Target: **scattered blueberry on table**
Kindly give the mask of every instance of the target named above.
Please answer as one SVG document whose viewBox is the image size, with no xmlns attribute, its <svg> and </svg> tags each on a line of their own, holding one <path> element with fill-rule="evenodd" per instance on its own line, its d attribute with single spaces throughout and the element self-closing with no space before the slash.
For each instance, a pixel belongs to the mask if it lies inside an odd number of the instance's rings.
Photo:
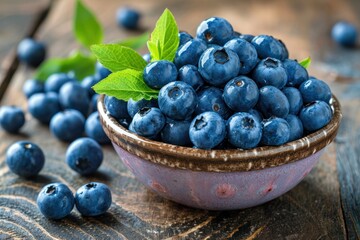
<svg viewBox="0 0 360 240">
<path fill-rule="evenodd" d="M 139 21 L 141 18 L 141 14 L 136 9 L 127 7 L 123 7 L 125 8 L 120 8 L 117 12 L 116 17 L 118 25 L 127 29 L 132 30 L 137 29 L 139 26 Z"/>
<path fill-rule="evenodd" d="M 22 40 L 21 40 L 18 46 L 17 51 L 17 55 L 19 60 L 27 65 L 31 67 L 37 67 L 42 63 L 46 56 L 46 48 L 44 44 L 35 40 L 35 39 L 30 38 L 26 38 Z"/>
<path fill-rule="evenodd" d="M 356 44 L 358 37 L 358 31 L 356 27 L 356 26 L 349 22 L 345 21 L 338 21 L 332 28 L 331 35 L 333 40 L 340 45 L 344 47 L 354 47 Z"/>
<path fill-rule="evenodd" d="M 24 113 L 22 109 L 16 106 L 4 106 L 0 107 L 0 126 L 6 131 L 10 133 L 17 133 L 20 129 L 25 123 L 25 117 Z"/>
</svg>

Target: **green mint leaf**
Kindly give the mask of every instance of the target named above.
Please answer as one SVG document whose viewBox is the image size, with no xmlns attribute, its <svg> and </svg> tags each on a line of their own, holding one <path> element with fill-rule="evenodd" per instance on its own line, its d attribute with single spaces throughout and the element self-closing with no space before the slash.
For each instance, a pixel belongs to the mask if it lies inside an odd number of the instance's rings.
<svg viewBox="0 0 360 240">
<path fill-rule="evenodd" d="M 306 58 L 299 62 L 299 64 L 305 68 L 306 69 L 310 66 L 311 62 L 311 58 L 309 57 L 307 58 Z"/>
<path fill-rule="evenodd" d="M 179 44 L 178 27 L 175 19 L 172 13 L 167 8 L 165 10 L 158 20 L 155 28 L 151 34 L 151 38 L 148 42 L 148 48 L 150 52 L 152 61 L 163 60 L 173 61 Z"/>
<path fill-rule="evenodd" d="M 130 38 L 128 38 L 119 42 L 117 42 L 117 44 L 134 49 L 134 50 L 139 49 L 146 45 L 147 41 L 149 38 L 149 33 L 147 32 L 145 33 L 144 33 L 139 36 L 134 37 Z"/>
<path fill-rule="evenodd" d="M 109 96 L 113 96 L 124 101 L 128 101 L 130 98 L 136 101 L 143 99 L 149 100 L 153 98 L 157 98 L 159 91 L 151 88 L 146 85 L 143 79 L 143 71 L 136 70 L 132 69 L 128 69 L 121 71 L 112 73 L 106 78 L 101 81 L 94 86 L 93 87 L 94 91 L 100 94 L 105 94 Z"/>
<path fill-rule="evenodd" d="M 73 72 L 78 80 L 82 80 L 85 77 L 91 75 L 95 73 L 95 66 L 96 60 L 94 57 L 85 55 L 80 52 L 76 52 L 66 58 L 55 58 L 49 59 L 43 63 L 41 65 L 37 70 L 35 74 L 34 78 L 40 81 L 44 82 L 51 74 L 61 72 L 66 73 Z"/>
<path fill-rule="evenodd" d="M 102 43 L 103 39 L 103 30 L 95 15 L 83 4 L 81 0 L 77 0 L 75 10 L 73 22 L 73 31 L 76 38 L 78 42 L 79 42 L 83 45 L 88 48 L 93 44 L 97 44 Z"/>
<path fill-rule="evenodd" d="M 123 71 L 121 70 L 130 69 L 139 70 L 143 71 L 147 63 L 137 52 L 130 48 L 122 46 L 119 44 L 99 44 L 91 46 L 91 51 L 98 59 L 101 64 L 112 72 Z"/>
</svg>

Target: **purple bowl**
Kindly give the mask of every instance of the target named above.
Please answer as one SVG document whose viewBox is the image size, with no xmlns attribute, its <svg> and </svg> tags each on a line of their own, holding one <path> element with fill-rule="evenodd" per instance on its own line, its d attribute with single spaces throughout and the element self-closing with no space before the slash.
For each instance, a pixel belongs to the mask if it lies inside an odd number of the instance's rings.
<svg viewBox="0 0 360 240">
<path fill-rule="evenodd" d="M 104 96 L 100 96 L 98 103 L 98 110 L 105 132 L 111 140 L 115 150 L 125 165 L 135 176 L 143 184 L 160 195 L 175 202 L 192 207 L 211 210 L 226 210 L 247 208 L 267 202 L 285 193 L 294 187 L 311 171 L 326 147 L 335 138 L 341 119 L 340 104 L 334 95 L 331 101 L 333 116 L 331 122 L 323 128 L 301 139 L 276 147 L 261 147 L 249 150 L 232 149 L 228 150 L 206 150 L 189 148 L 153 141 L 135 134 L 122 127 L 116 120 L 106 113 L 104 102 Z"/>
</svg>

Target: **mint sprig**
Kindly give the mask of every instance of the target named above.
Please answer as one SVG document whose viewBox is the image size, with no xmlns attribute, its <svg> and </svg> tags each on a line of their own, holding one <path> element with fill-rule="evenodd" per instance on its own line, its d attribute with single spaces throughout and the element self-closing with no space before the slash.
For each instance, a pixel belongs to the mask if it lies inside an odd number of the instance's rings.
<svg viewBox="0 0 360 240">
<path fill-rule="evenodd" d="M 307 58 L 306 58 L 300 61 L 299 64 L 305 68 L 306 69 L 310 66 L 311 62 L 311 58 L 309 57 Z"/>
<path fill-rule="evenodd" d="M 137 101 L 144 99 L 149 100 L 153 98 L 157 98 L 158 91 L 151 88 L 147 86 L 143 80 L 143 71 L 136 70 L 132 69 L 127 69 L 122 71 L 116 72 L 111 74 L 93 87 L 96 92 L 100 94 L 106 94 L 110 96 L 114 96 L 120 99 L 127 101 L 130 99 Z"/>
<path fill-rule="evenodd" d="M 93 44 L 97 44 L 102 43 L 103 39 L 103 30 L 95 15 L 83 4 L 81 0 L 77 0 L 76 3 L 75 12 L 73 20 L 73 31 L 76 38 L 82 45 L 88 48 Z"/>
<path fill-rule="evenodd" d="M 152 61 L 163 60 L 173 61 L 175 57 L 176 52 L 179 45 L 179 41 L 178 32 L 179 32 L 177 24 L 173 15 L 168 9 L 166 9 L 158 20 L 155 28 L 151 34 L 151 37 L 147 44 L 149 49 Z"/>
</svg>

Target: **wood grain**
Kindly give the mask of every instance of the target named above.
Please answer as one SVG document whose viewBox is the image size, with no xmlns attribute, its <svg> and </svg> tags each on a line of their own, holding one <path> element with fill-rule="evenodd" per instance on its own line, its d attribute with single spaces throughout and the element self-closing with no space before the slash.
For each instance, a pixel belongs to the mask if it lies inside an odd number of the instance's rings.
<svg viewBox="0 0 360 240">
<path fill-rule="evenodd" d="M 194 34 L 196 27 L 204 18 L 215 15 L 228 18 L 239 32 L 256 34 L 267 33 L 280 37 L 288 46 L 291 57 L 300 59 L 312 55 L 314 60 L 309 72 L 327 80 L 344 105 L 345 123 L 338 142 L 329 146 L 314 170 L 295 188 L 277 199 L 258 207 L 243 210 L 220 212 L 188 208 L 164 199 L 151 192 L 138 182 L 120 161 L 111 146 L 104 146 L 105 159 L 97 174 L 89 177 L 82 177 L 69 169 L 64 161 L 67 144 L 58 141 L 52 137 L 46 126 L 39 124 L 27 114 L 27 122 L 19 135 L 9 135 L 0 130 L 0 239 L 178 239 L 342 239 L 359 237 L 359 197 L 357 185 L 360 176 L 354 167 L 358 166 L 359 148 L 355 140 L 359 136 L 358 125 L 360 117 L 357 109 L 359 97 L 356 92 L 346 93 L 348 82 L 337 81 L 347 74 L 340 69 L 329 70 L 324 51 L 328 50 L 333 54 L 339 54 L 331 49 L 331 44 L 320 48 L 324 42 L 329 42 L 327 32 L 330 28 L 332 23 L 340 17 L 349 17 L 349 20 L 357 20 L 356 14 L 359 10 L 359 5 L 354 1 L 316 1 L 308 2 L 300 0 L 291 1 L 277 0 L 270 3 L 264 0 L 260 1 L 211 0 L 189 1 L 123 1 L 107 0 L 106 4 L 95 0 L 89 0 L 85 2 L 96 12 L 105 28 L 107 42 L 115 41 L 139 32 L 128 32 L 116 26 L 115 11 L 119 6 L 130 5 L 145 13 L 142 22 L 143 29 L 150 30 L 165 7 L 172 10 L 181 28 Z M 73 190 L 90 181 L 100 181 L 109 185 L 113 194 L 113 204 L 107 213 L 97 218 L 83 217 L 75 210 L 65 219 L 58 221 L 47 220 L 38 211 L 35 203 L 38 192 L 46 184 L 52 182 L 63 182 Z M 49 45 L 50 56 L 64 56 L 77 46 L 71 34 L 71 14 L 74 0 L 63 0 L 57 2 L 37 36 Z M 46 158 L 45 166 L 38 177 L 31 179 L 20 178 L 10 172 L 5 163 L 5 151 L 12 142 L 28 139 L 38 144 L 44 150 Z M 16 73 L 3 99 L 1 104 L 15 104 L 26 108 L 26 101 L 21 92 L 22 83 L 34 72 L 21 66 Z M 360 82 L 354 76 L 350 76 L 350 82 Z M 340 8 L 343 15 L 338 12 Z"/>
</svg>

